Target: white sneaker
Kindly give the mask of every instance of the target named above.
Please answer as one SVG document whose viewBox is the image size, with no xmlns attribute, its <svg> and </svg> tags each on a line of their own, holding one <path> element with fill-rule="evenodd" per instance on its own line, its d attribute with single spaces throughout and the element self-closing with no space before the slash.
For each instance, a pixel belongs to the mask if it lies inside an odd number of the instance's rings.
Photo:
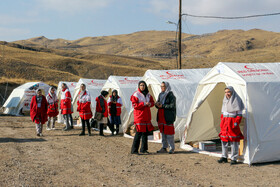
<svg viewBox="0 0 280 187">
<path fill-rule="evenodd" d="M 55 128 L 51 128 L 51 130 L 57 130 Z"/>
<path fill-rule="evenodd" d="M 44 134 L 40 133 L 40 136 L 43 137 L 43 135 Z"/>
<path fill-rule="evenodd" d="M 48 131 L 52 129 L 48 127 L 45 129 L 48 130 Z"/>
</svg>

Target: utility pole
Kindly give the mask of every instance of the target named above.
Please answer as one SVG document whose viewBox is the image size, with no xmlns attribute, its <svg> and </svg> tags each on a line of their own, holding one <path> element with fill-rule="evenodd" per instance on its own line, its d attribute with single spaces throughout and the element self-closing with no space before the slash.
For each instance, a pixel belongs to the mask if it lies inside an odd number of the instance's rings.
<svg viewBox="0 0 280 187">
<path fill-rule="evenodd" d="M 178 25 L 179 23 L 178 27 L 179 26 L 178 43 L 178 69 L 181 69 L 181 42 L 182 28 L 182 24 L 181 20 L 182 14 L 182 0 L 179 0 L 179 18 Z"/>
</svg>

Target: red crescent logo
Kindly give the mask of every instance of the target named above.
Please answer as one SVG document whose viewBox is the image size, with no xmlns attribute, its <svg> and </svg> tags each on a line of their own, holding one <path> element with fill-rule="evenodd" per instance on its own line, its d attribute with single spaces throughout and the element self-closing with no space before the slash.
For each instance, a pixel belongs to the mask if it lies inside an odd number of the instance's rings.
<svg viewBox="0 0 280 187">
<path fill-rule="evenodd" d="M 173 75 L 167 71 L 166 74 L 171 75 Z"/>
<path fill-rule="evenodd" d="M 249 68 L 248 65 L 245 65 L 244 68 L 248 69 L 252 69 L 254 68 Z"/>
</svg>

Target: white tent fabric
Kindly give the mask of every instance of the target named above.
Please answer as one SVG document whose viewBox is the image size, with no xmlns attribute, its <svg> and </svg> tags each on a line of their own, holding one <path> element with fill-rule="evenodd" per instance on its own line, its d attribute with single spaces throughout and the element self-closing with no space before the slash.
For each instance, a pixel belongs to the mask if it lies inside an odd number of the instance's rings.
<svg viewBox="0 0 280 187">
<path fill-rule="evenodd" d="M 219 63 L 201 80 L 197 89 L 190 111 L 183 138 L 181 142 L 181 148 L 187 148 L 187 142 L 217 139 L 220 129 L 220 116 L 225 86 L 233 86 L 236 91 L 243 101 L 245 106 L 241 128 L 245 137 L 244 142 L 243 156 L 244 162 L 249 164 L 263 162 L 280 160 L 280 148 L 279 144 L 280 140 L 280 63 L 252 63 L 248 64 L 242 63 Z"/>
<path fill-rule="evenodd" d="M 195 91 L 200 80 L 208 73 L 210 69 L 184 69 L 182 70 L 147 70 L 145 74 L 142 79 L 142 80 L 146 81 L 148 88 L 154 99 L 155 103 L 161 91 L 160 85 L 164 80 L 170 83 L 173 92 L 176 97 L 176 101 L 177 115 L 176 120 L 174 124 L 175 128 L 175 140 L 179 140 L 179 139 L 183 133 L 187 115 L 192 102 Z M 152 125 L 157 126 L 156 118 L 157 110 L 154 106 L 152 109 L 151 107 L 152 117 Z M 133 121 L 133 108 L 130 112 L 129 119 L 124 125 L 124 130 L 126 130 Z"/>
<path fill-rule="evenodd" d="M 48 88 L 49 90 L 50 86 L 42 82 L 28 82 L 30 83 L 26 83 L 14 89 L 7 100 L 6 101 L 3 106 L 4 108 L 4 113 L 6 114 L 15 115 L 19 115 L 22 113 L 29 113 L 30 111 L 30 106 L 31 100 L 34 95 L 36 95 L 36 90 L 38 89 L 42 89 L 43 95 L 45 95 L 45 93 L 48 93 Z"/>
<path fill-rule="evenodd" d="M 123 124 L 128 120 L 128 116 L 129 112 L 130 111 L 132 106 L 130 100 L 131 95 L 134 93 L 137 87 L 138 83 L 141 79 L 143 77 L 134 77 L 116 76 L 110 76 L 103 87 L 102 90 L 105 90 L 109 92 L 109 95 L 111 95 L 113 90 L 117 90 L 118 92 L 118 94 L 122 99 L 123 104 L 122 109 L 121 117 L 122 123 Z"/>
<path fill-rule="evenodd" d="M 57 88 L 57 96 L 60 102 L 62 87 L 62 83 L 64 83 L 68 86 L 70 93 L 73 98 L 75 90 L 77 83 L 78 82 L 72 82 L 60 81 Z M 64 123 L 63 114 L 62 116 L 60 110 L 58 116 L 58 121 L 56 122 L 60 123 Z"/>
<path fill-rule="evenodd" d="M 101 90 L 104 85 L 106 81 L 107 80 L 91 79 L 80 79 L 76 85 L 75 91 L 74 94 L 72 103 L 73 107 L 73 113 L 72 115 L 73 119 L 77 119 L 79 118 L 79 114 L 77 111 L 77 102 L 78 94 L 80 90 L 80 86 L 82 83 L 86 85 L 86 90 L 90 92 L 89 93 L 91 97 L 91 105 L 93 116 L 95 112 L 95 107 L 96 103 L 95 100 L 100 94 Z"/>
</svg>

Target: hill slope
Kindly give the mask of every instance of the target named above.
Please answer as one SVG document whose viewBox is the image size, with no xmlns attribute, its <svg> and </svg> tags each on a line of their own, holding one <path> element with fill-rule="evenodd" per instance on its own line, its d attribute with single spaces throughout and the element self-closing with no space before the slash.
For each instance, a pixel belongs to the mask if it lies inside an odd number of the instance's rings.
<svg viewBox="0 0 280 187">
<path fill-rule="evenodd" d="M 272 62 L 279 61 L 280 33 L 271 32 L 257 29 L 256 29 L 246 31 L 242 30 L 224 30 L 209 34 L 201 35 L 195 35 L 183 34 L 182 42 L 183 68 L 211 67 L 220 61 L 251 62 Z M 175 57 L 177 54 L 177 44 L 175 39 L 176 33 L 169 31 L 143 31 L 130 34 L 98 37 L 87 37 L 71 41 L 64 40 L 62 39 L 50 40 L 44 37 L 33 38 L 23 41 L 18 41 L 15 43 L 24 43 L 28 46 L 36 46 L 38 47 L 47 46 L 52 49 L 61 49 L 73 52 L 78 52 L 84 54 L 100 53 L 136 57 L 141 57 L 155 61 L 159 61 L 166 68 L 174 68 L 175 62 Z M 169 66 L 171 61 L 174 66 Z"/>
</svg>

